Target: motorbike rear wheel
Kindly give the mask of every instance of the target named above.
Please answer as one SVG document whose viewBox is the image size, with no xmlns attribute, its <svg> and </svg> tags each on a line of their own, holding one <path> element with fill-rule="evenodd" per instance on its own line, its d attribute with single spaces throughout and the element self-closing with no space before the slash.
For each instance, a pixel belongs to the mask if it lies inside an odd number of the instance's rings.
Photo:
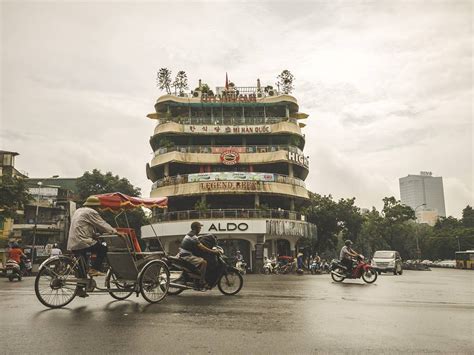
<svg viewBox="0 0 474 355">
<path fill-rule="evenodd" d="M 75 277 L 76 270 L 74 261 L 68 257 L 60 257 L 59 259 L 55 259 L 48 262 L 44 265 L 38 273 L 35 280 L 35 293 L 39 301 L 44 305 L 51 308 L 60 308 L 65 306 L 71 302 L 76 296 L 79 287 L 72 281 L 67 281 L 70 279 L 74 279 Z"/>
<path fill-rule="evenodd" d="M 337 267 L 333 270 L 335 273 L 332 272 L 331 271 L 331 276 L 334 281 L 337 282 L 342 282 L 345 278 L 346 277 L 342 277 L 335 274 L 336 273 L 340 274 L 340 275 L 344 275 L 346 271 L 341 268 Z"/>
<path fill-rule="evenodd" d="M 378 274 L 377 274 L 376 270 L 370 268 L 362 272 L 362 278 L 366 283 L 370 284 L 375 282 L 377 278 Z"/>
<path fill-rule="evenodd" d="M 184 272 L 182 271 L 180 272 L 170 272 L 170 285 L 168 289 L 168 295 L 175 296 L 179 295 L 180 294 L 185 290 L 183 289 L 177 288 L 172 286 L 171 283 L 179 283 L 183 281 L 184 279 Z"/>
<path fill-rule="evenodd" d="M 241 289 L 243 285 L 243 280 L 242 275 L 238 272 L 234 270 L 228 270 L 227 274 L 222 275 L 217 284 L 219 291 L 225 295 L 234 295 L 238 293 Z"/>
</svg>

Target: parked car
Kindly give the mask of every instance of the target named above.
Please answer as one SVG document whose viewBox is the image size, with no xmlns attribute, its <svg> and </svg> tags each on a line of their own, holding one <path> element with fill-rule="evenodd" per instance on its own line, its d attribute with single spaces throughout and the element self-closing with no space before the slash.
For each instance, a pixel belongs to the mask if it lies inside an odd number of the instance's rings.
<svg viewBox="0 0 474 355">
<path fill-rule="evenodd" d="M 442 260 L 435 264 L 439 267 L 450 268 L 455 268 L 456 266 L 456 261 L 454 260 Z"/>
<path fill-rule="evenodd" d="M 384 250 L 376 251 L 372 259 L 372 265 L 379 273 L 386 272 L 393 272 L 394 275 L 401 275 L 403 272 L 402 260 L 399 253 L 396 251 Z"/>
</svg>

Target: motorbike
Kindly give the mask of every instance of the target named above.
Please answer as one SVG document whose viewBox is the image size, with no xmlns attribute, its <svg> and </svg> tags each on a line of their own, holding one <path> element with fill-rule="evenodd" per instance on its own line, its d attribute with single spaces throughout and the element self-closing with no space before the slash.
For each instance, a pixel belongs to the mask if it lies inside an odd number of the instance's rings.
<svg viewBox="0 0 474 355">
<path fill-rule="evenodd" d="M 262 273 L 267 275 L 272 273 L 276 273 L 276 271 L 270 260 L 267 260 L 264 264 L 262 268 Z"/>
<path fill-rule="evenodd" d="M 21 281 L 23 276 L 27 273 L 27 269 L 25 268 L 21 268 L 19 263 L 12 259 L 8 259 L 5 265 L 5 273 L 11 283 L 15 278 L 19 281 Z"/>
<path fill-rule="evenodd" d="M 345 266 L 343 266 L 339 260 L 333 259 L 330 266 L 331 274 L 332 279 L 336 282 L 341 282 L 345 279 L 355 279 L 362 278 L 366 283 L 370 284 L 375 282 L 377 278 L 377 271 L 370 264 L 366 262 L 364 257 L 361 255 L 359 255 L 356 260 L 356 265 L 354 265 L 351 273 L 349 274 Z"/>
<path fill-rule="evenodd" d="M 246 262 L 242 260 L 243 261 L 237 261 L 235 266 L 238 271 L 243 275 L 245 275 L 247 270 L 247 264 Z"/>
<path fill-rule="evenodd" d="M 170 269 L 170 282 L 168 291 L 168 295 L 178 295 L 186 290 L 192 290 L 203 291 L 210 290 L 217 286 L 220 292 L 226 295 L 235 295 L 240 291 L 243 285 L 243 278 L 240 272 L 237 268 L 230 265 L 228 259 L 224 254 L 223 249 L 217 245 L 217 238 L 211 234 L 198 237 L 207 248 L 219 251 L 219 255 L 213 255 L 205 253 L 196 256 L 202 257 L 207 261 L 206 280 L 208 288 L 203 290 L 199 288 L 200 274 L 200 270 L 190 263 L 178 257 L 168 256 L 163 259 L 167 264 Z"/>
<path fill-rule="evenodd" d="M 309 268 L 312 275 L 319 274 L 321 273 L 321 270 L 320 263 L 316 262 L 317 261 L 312 261 Z"/>
</svg>

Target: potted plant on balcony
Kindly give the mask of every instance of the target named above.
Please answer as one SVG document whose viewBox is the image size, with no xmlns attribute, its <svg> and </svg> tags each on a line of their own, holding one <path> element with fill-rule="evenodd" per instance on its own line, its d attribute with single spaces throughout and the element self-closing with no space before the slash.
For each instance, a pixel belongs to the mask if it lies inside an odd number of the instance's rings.
<svg viewBox="0 0 474 355">
<path fill-rule="evenodd" d="M 210 213 L 209 211 L 210 205 L 207 204 L 206 201 L 202 200 L 200 200 L 196 202 L 194 206 L 194 209 L 199 212 L 199 218 L 210 218 Z"/>
</svg>

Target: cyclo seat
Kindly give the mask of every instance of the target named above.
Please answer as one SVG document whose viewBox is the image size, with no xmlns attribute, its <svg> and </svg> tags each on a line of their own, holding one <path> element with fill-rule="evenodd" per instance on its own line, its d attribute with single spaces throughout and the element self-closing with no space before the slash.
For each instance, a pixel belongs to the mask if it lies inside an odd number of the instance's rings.
<svg viewBox="0 0 474 355">
<path fill-rule="evenodd" d="M 188 271 L 199 275 L 200 274 L 200 270 L 195 266 L 191 263 L 179 257 L 173 256 L 168 256 L 167 258 L 172 262 L 184 268 Z"/>
</svg>

